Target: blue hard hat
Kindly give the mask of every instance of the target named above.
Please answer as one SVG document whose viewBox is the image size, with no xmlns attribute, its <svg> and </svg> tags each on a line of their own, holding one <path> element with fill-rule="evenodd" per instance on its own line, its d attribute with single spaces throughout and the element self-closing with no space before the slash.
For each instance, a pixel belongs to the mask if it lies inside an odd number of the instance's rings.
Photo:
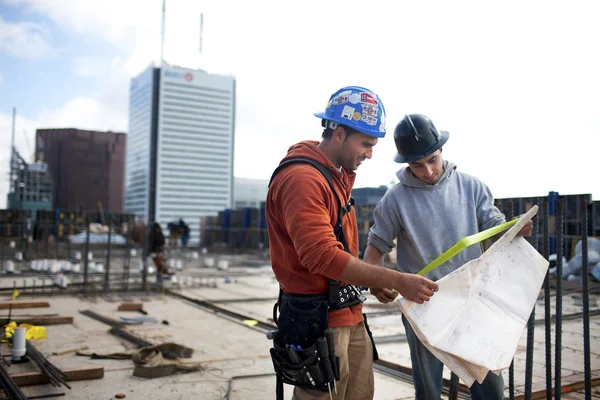
<svg viewBox="0 0 600 400">
<path fill-rule="evenodd" d="M 385 125 L 386 119 L 385 109 L 382 102 L 376 94 L 365 88 L 357 86 L 347 86 L 337 91 L 331 96 L 324 112 L 316 113 L 314 115 L 324 120 L 333 122 L 347 126 L 372 137 L 383 138 L 386 133 Z"/>
</svg>

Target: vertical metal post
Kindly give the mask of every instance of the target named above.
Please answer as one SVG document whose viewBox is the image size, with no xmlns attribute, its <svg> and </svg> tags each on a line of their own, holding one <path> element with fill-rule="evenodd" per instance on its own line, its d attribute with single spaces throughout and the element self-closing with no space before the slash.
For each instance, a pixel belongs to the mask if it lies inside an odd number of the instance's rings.
<svg viewBox="0 0 600 400">
<path fill-rule="evenodd" d="M 458 389 L 459 379 L 457 375 L 452 372 L 451 373 L 450 384 L 449 391 L 448 400 L 457 400 L 458 396 Z"/>
<path fill-rule="evenodd" d="M 525 376 L 524 399 L 527 400 L 531 400 L 532 392 L 533 363 L 534 351 L 535 315 L 536 301 L 527 324 L 527 340 L 526 357 Z M 531 241 L 532 245 L 539 251 L 539 242 L 538 238 L 539 234 L 539 223 L 543 218 L 538 211 L 537 218 L 534 219 Z M 536 199 L 536 203 L 540 203 L 541 199 Z"/>
<path fill-rule="evenodd" d="M 556 301 L 555 338 L 555 381 L 554 388 L 555 400 L 560 400 L 561 396 L 561 377 L 562 361 L 561 357 L 562 339 L 562 294 L 563 282 L 562 275 L 563 269 L 562 260 L 564 252 L 564 236 L 563 232 L 564 228 L 564 199 L 559 199 L 558 203 L 557 220 L 557 257 L 556 280 Z"/>
<path fill-rule="evenodd" d="M 84 219 L 86 226 L 86 239 L 84 249 L 84 279 L 83 290 L 86 297 L 88 293 L 88 277 L 89 259 L 88 261 L 89 246 L 90 234 L 89 219 L 87 214 L 85 214 Z"/>
<path fill-rule="evenodd" d="M 69 229 L 67 233 L 65 235 L 67 239 L 67 257 L 65 258 L 70 258 L 71 256 L 71 238 L 70 240 L 72 223 L 73 214 L 72 213 L 69 217 Z"/>
<path fill-rule="evenodd" d="M 112 214 L 107 212 L 105 216 L 105 220 L 107 221 L 108 229 L 107 245 L 106 266 L 105 270 L 104 289 L 105 293 L 109 291 L 109 286 L 110 268 L 111 248 Z"/>
<path fill-rule="evenodd" d="M 127 292 L 129 289 L 129 279 L 130 271 L 131 251 L 131 222 L 128 222 L 127 232 L 126 239 L 126 250 L 124 258 L 123 273 L 123 282 L 122 289 Z"/>
<path fill-rule="evenodd" d="M 591 379 L 590 340 L 589 302 L 589 276 L 588 253 L 588 206 L 587 201 L 583 200 L 582 203 L 582 218 L 581 222 L 582 226 L 582 269 L 581 274 L 582 278 L 583 314 L 583 337 L 584 341 L 583 345 L 584 355 L 584 374 L 585 400 L 591 400 L 592 396 Z"/>
<path fill-rule="evenodd" d="M 5 247 L 6 243 L 4 237 L 0 238 L 0 269 L 4 269 L 4 261 Z"/>
<path fill-rule="evenodd" d="M 44 237 L 45 235 L 44 241 L 45 243 L 44 258 L 47 259 L 49 258 L 48 253 L 48 245 L 49 237 L 50 235 L 48 233 L 44 232 Z"/>
<path fill-rule="evenodd" d="M 509 371 L 509 398 L 510 400 L 514 400 L 514 388 L 515 390 L 514 383 L 514 357 L 510 364 Z M 511 199 L 508 203 L 508 211 L 506 216 L 508 220 L 512 220 L 514 216 L 514 204 L 512 200 Z"/>
<path fill-rule="evenodd" d="M 147 286 L 148 268 L 147 261 L 149 250 L 149 244 L 148 242 L 149 236 L 153 230 L 152 224 L 144 225 L 145 227 L 143 233 L 142 259 L 142 284 L 141 291 L 147 291 Z"/>
<path fill-rule="evenodd" d="M 552 365 L 551 354 L 552 350 L 551 333 L 550 284 L 550 275 L 548 270 L 544 283 L 544 305 L 545 339 L 545 358 L 546 380 L 546 400 L 552 400 Z M 543 248 L 544 256 L 548 261 L 549 257 L 550 248 L 549 227 L 549 203 L 547 199 L 543 203 L 544 226 L 543 227 Z"/>
</svg>

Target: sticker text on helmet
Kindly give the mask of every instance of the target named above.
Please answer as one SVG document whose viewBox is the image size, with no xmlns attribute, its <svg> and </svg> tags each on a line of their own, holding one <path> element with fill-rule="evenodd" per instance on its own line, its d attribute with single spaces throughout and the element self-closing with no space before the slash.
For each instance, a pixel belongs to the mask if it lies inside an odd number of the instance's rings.
<svg viewBox="0 0 600 400">
<path fill-rule="evenodd" d="M 378 118 L 373 116 L 362 113 L 362 121 L 370 125 L 376 125 L 378 121 Z"/>
<path fill-rule="evenodd" d="M 378 105 L 378 102 L 375 96 L 370 93 L 362 92 L 361 94 L 360 92 L 361 100 L 359 100 L 363 103 L 368 103 L 376 105 Z"/>
<path fill-rule="evenodd" d="M 345 91 L 341 93 L 333 99 L 333 103 L 334 105 L 338 105 L 346 103 L 349 101 L 349 94 L 352 92 L 348 91 Z"/>
<path fill-rule="evenodd" d="M 362 103 L 364 104 L 361 104 L 362 108 L 362 113 L 365 114 L 372 116 L 377 116 L 378 114 L 378 107 L 374 105 L 366 103 Z"/>
</svg>

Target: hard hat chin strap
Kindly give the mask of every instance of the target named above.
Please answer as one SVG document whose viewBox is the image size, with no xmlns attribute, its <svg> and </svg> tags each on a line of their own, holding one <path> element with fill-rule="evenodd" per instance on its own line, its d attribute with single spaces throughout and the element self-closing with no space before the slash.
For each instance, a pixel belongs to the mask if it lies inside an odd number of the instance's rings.
<svg viewBox="0 0 600 400">
<path fill-rule="evenodd" d="M 335 129 L 339 124 L 333 121 L 330 121 L 323 119 L 321 125 L 325 128 Z"/>
</svg>

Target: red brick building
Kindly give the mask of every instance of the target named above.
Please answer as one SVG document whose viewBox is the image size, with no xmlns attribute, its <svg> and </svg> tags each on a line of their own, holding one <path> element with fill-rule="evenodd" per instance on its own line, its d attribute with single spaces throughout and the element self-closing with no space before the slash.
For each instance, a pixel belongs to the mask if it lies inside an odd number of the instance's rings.
<svg viewBox="0 0 600 400">
<path fill-rule="evenodd" d="M 41 160 L 47 163 L 53 182 L 53 208 L 57 208 L 67 211 L 97 211 L 99 201 L 105 211 L 118 213 L 122 213 L 124 209 L 124 187 L 126 144 L 126 133 L 90 131 L 71 128 L 61 129 L 37 129 L 36 134 L 36 160 Z"/>
</svg>

